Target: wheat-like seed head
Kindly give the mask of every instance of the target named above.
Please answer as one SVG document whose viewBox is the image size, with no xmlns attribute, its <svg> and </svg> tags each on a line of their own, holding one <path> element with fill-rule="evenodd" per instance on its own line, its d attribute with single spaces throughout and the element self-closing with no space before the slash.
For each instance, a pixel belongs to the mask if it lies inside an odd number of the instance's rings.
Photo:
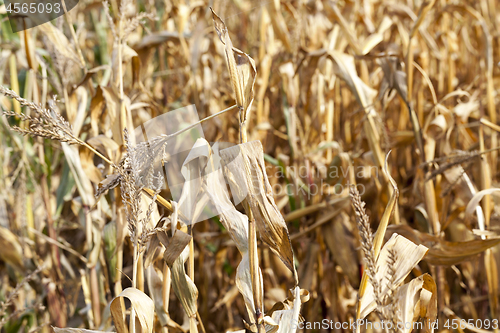
<svg viewBox="0 0 500 333">
<path fill-rule="evenodd" d="M 141 164 L 139 160 L 137 150 L 130 145 L 129 134 L 125 129 L 124 134 L 126 153 L 123 163 L 118 168 L 122 199 L 125 206 L 127 220 L 131 238 L 135 244 L 136 240 L 141 251 L 154 233 L 154 231 L 147 228 L 147 223 L 151 218 L 156 199 L 163 183 L 163 176 L 159 173 L 155 176 L 152 164 Z M 141 205 L 141 198 L 143 187 L 147 187 L 154 190 L 153 198 L 144 216 L 141 220 L 139 217 L 142 212 Z M 147 149 L 145 154 L 152 154 Z M 142 232 L 138 233 L 139 225 Z M 144 171 L 142 167 L 146 168 Z"/>
<path fill-rule="evenodd" d="M 385 305 L 381 296 L 381 281 L 378 281 L 376 276 L 377 272 L 376 259 L 375 254 L 373 251 L 374 246 L 373 241 L 374 238 L 371 229 L 368 215 L 366 213 L 365 204 L 361 199 L 361 197 L 357 189 L 354 185 L 350 185 L 350 195 L 353 207 L 355 212 L 357 224 L 361 240 L 362 249 L 365 259 L 366 272 L 370 282 L 373 287 L 374 297 L 377 304 L 377 311 L 381 314 L 382 319 L 386 319 L 383 309 Z"/>
<path fill-rule="evenodd" d="M 2 113 L 8 117 L 16 117 L 21 119 L 21 120 L 29 122 L 29 127 L 25 129 L 17 126 L 11 126 L 12 129 L 24 135 L 30 135 L 54 139 L 71 144 L 81 144 L 82 142 L 73 132 L 70 124 L 58 113 L 52 104 L 49 109 L 44 109 L 42 106 L 29 101 L 21 97 L 15 92 L 0 85 L 0 93 L 19 102 L 21 106 L 27 107 L 36 113 L 36 118 L 22 113 L 18 114 L 12 111 L 5 111 Z"/>
</svg>

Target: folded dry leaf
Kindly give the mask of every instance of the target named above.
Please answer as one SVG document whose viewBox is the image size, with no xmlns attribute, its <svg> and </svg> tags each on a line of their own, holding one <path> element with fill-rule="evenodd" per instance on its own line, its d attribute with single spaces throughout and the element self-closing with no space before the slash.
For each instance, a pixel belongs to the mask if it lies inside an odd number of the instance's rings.
<svg viewBox="0 0 500 333">
<path fill-rule="evenodd" d="M 430 248 L 424 259 L 427 262 L 433 265 L 444 265 L 449 266 L 458 264 L 461 262 L 474 259 L 477 255 L 488 249 L 500 244 L 500 238 L 480 239 L 472 240 L 468 241 L 454 242 L 447 241 L 441 238 L 425 233 L 420 232 L 408 226 L 402 225 L 390 225 L 386 237 L 397 233 L 407 238 L 416 244 L 420 244 Z"/>
<path fill-rule="evenodd" d="M 229 183 L 233 195 L 237 198 L 238 202 L 247 201 L 255 219 L 259 233 L 262 239 L 293 273 L 297 284 L 298 282 L 294 264 L 292 246 L 289 238 L 288 229 L 285 221 L 274 201 L 271 186 L 268 179 L 264 162 L 262 145 L 260 141 L 253 141 L 229 148 L 220 151 L 224 174 Z"/>
<path fill-rule="evenodd" d="M 432 326 L 437 316 L 437 294 L 436 285 L 430 274 L 424 274 L 414 279 L 410 282 L 397 289 L 394 298 L 394 303 L 396 311 L 396 323 L 405 323 L 405 325 L 400 324 L 397 328 L 397 332 L 408 333 L 412 332 L 415 326 L 414 323 L 420 318 L 424 319 L 423 332 L 433 332 L 434 328 Z"/>
<path fill-rule="evenodd" d="M 226 25 L 218 15 L 212 10 L 213 20 L 215 28 L 220 40 L 225 46 L 225 57 L 228 68 L 232 85 L 236 98 L 236 102 L 240 110 L 240 122 L 244 124 L 251 109 L 251 107 L 254 97 L 254 86 L 256 75 L 256 69 L 254 60 L 247 54 L 238 49 L 233 47 Z"/>
<path fill-rule="evenodd" d="M 117 333 L 123 333 L 128 332 L 125 320 L 125 315 L 122 311 L 121 303 L 119 298 L 124 297 L 129 299 L 138 319 L 143 332 L 146 333 L 153 333 L 154 311 L 154 303 L 152 299 L 143 292 L 133 287 L 129 287 L 121 292 L 120 294 L 111 301 L 110 306 L 111 313 Z"/>
<path fill-rule="evenodd" d="M 393 282 L 393 286 L 399 286 L 411 271 L 422 259 L 426 255 L 428 248 L 422 245 L 417 245 L 404 237 L 394 233 L 383 247 L 376 262 L 376 274 L 375 278 L 380 285 L 380 297 L 387 295 L 391 289 L 390 282 L 387 278 L 391 275 L 388 272 L 390 268 L 395 272 L 395 276 Z M 368 283 L 365 293 L 359 301 L 360 315 L 360 319 L 364 319 L 368 314 L 375 310 L 376 306 L 375 296 L 372 284 Z M 391 265 L 389 265 L 389 251 L 396 253 L 396 261 Z"/>
</svg>

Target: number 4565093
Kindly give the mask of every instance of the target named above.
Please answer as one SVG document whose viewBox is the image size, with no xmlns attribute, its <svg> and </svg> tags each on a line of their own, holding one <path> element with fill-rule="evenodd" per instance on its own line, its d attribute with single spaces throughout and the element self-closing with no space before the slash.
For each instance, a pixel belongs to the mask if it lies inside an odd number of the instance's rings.
<svg viewBox="0 0 500 333">
<path fill-rule="evenodd" d="M 458 329 L 460 326 L 460 329 L 470 328 L 487 329 L 499 329 L 499 320 L 497 319 L 489 320 L 491 319 L 476 319 L 478 320 L 471 319 L 467 320 L 463 319 L 451 319 L 453 320 L 447 319 L 443 327 L 450 329 Z"/>
<path fill-rule="evenodd" d="M 7 13 L 21 14 L 27 14 L 29 13 L 34 14 L 49 13 L 49 14 L 53 12 L 57 14 L 61 12 L 61 7 L 60 3 L 50 4 L 52 3 L 29 3 L 31 4 L 25 3 L 22 4 L 18 3 L 9 3 L 6 9 Z"/>
</svg>

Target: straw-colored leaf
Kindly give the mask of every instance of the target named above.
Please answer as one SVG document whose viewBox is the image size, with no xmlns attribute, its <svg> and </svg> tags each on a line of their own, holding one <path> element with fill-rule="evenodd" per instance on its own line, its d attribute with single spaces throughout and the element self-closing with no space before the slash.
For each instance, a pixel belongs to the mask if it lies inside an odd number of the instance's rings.
<svg viewBox="0 0 500 333">
<path fill-rule="evenodd" d="M 222 171 L 220 167 L 220 159 L 215 151 L 209 163 L 213 166 L 215 171 L 211 172 L 207 175 L 205 188 L 219 215 L 222 223 L 237 247 L 242 256 L 242 259 L 237 268 L 236 277 L 236 285 L 244 299 L 247 312 L 252 323 L 255 323 L 255 306 L 250 269 L 248 235 L 248 217 L 238 211 L 231 202 Z M 260 297 L 263 298 L 263 286 L 261 282 L 261 290 Z M 260 281 L 263 282 L 262 274 L 259 269 Z"/>
<path fill-rule="evenodd" d="M 241 112 L 240 121 L 244 123 L 247 118 L 254 98 L 254 86 L 256 75 L 256 68 L 254 60 L 247 54 L 233 47 L 227 28 L 223 20 L 212 10 L 213 20 L 215 28 L 220 40 L 225 45 L 225 55 L 226 63 L 228 67 L 233 90 L 235 92 L 236 102 Z"/>
<path fill-rule="evenodd" d="M 397 322 L 402 323 L 398 328 L 398 332 L 405 333 L 413 332 L 414 324 L 420 318 L 424 319 L 424 332 L 428 332 L 432 331 L 431 325 L 433 324 L 437 315 L 437 300 L 436 285 L 432 277 L 428 274 L 424 274 L 412 280 L 410 283 L 404 285 L 397 289 L 394 299 L 397 311 Z"/>
<path fill-rule="evenodd" d="M 61 30 L 60 30 L 50 22 L 39 25 L 37 28 L 41 31 L 54 46 L 65 58 L 70 59 L 76 63 L 76 64 L 80 64 L 80 61 L 75 51 L 71 47 L 71 43 Z"/>
<path fill-rule="evenodd" d="M 500 244 L 500 238 L 480 239 L 457 242 L 451 242 L 429 234 L 423 233 L 404 225 L 393 225 L 388 228 L 387 236 L 397 233 L 407 238 L 416 244 L 420 244 L 428 247 L 430 249 L 424 259 L 424 260 L 433 265 L 455 265 L 461 262 L 473 259 L 479 254 L 490 248 Z"/>
<path fill-rule="evenodd" d="M 261 238 L 292 272 L 296 275 L 293 259 L 293 251 L 289 237 L 287 225 L 284 219 L 274 201 L 271 186 L 267 177 L 263 156 L 263 149 L 260 141 L 254 141 L 225 149 L 220 151 L 224 173 L 229 183 L 233 195 L 239 202 L 248 199 L 250 207 L 256 222 Z"/>
<path fill-rule="evenodd" d="M 422 245 L 417 245 L 399 234 L 393 234 L 390 240 L 384 246 L 381 251 L 376 263 L 377 271 L 375 278 L 380 284 L 380 298 L 388 293 L 390 289 L 388 277 L 389 265 L 389 250 L 396 252 L 396 260 L 392 268 L 395 270 L 394 286 L 400 285 L 415 266 L 420 262 L 427 252 L 428 248 Z M 360 319 L 363 319 L 376 308 L 375 296 L 372 285 L 369 281 L 364 295 L 359 299 Z"/>
<path fill-rule="evenodd" d="M 122 297 L 129 299 L 138 319 L 143 332 L 145 333 L 149 333 L 153 332 L 154 310 L 154 303 L 152 299 L 143 292 L 133 287 L 129 287 L 121 292 L 120 294 L 111 301 L 110 307 L 111 313 L 117 333 L 127 332 L 125 319 L 125 315 L 122 311 L 121 303 L 119 298 Z"/>
<path fill-rule="evenodd" d="M 479 203 L 482 199 L 484 196 L 500 191 L 500 188 L 489 188 L 491 189 L 486 189 L 476 193 L 472 198 L 467 205 L 465 212 L 466 212 L 466 218 L 470 218 L 476 209 Z"/>
</svg>

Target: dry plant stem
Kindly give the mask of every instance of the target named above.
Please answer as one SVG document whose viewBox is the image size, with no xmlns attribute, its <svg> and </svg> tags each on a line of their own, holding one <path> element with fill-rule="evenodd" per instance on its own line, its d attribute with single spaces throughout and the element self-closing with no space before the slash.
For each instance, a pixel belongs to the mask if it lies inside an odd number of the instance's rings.
<svg viewBox="0 0 500 333">
<path fill-rule="evenodd" d="M 265 329 L 263 323 L 262 303 L 261 302 L 260 279 L 258 257 L 257 247 L 256 228 L 256 224 L 251 210 L 249 207 L 248 211 L 249 229 L 249 251 L 250 270 L 252 285 L 253 296 L 256 310 L 255 317 L 258 333 L 265 333 Z"/>
<path fill-rule="evenodd" d="M 410 37 L 408 48 L 406 65 L 407 71 L 407 85 L 408 89 L 407 94 L 409 111 L 414 131 L 415 138 L 417 142 L 421 162 L 426 162 L 434 159 L 435 149 L 435 143 L 433 139 L 430 139 L 424 146 L 423 139 L 417 115 L 411 107 L 411 102 L 413 90 L 413 69 L 414 65 L 413 56 L 413 36 L 415 33 Z M 427 180 L 431 174 L 431 170 L 427 170 L 423 178 L 424 201 L 429 220 L 432 227 L 432 232 L 438 237 L 440 233 L 440 225 L 438 212 L 437 208 L 434 184 L 433 180 Z M 444 276 L 444 269 L 439 265 L 436 269 L 436 276 L 438 292 L 438 295 L 444 295 L 444 286 L 442 277 Z M 420 17 L 426 14 L 421 10 L 418 20 L 413 28 L 414 32 L 418 29 L 418 25 L 421 23 L 422 17 Z M 429 5 L 430 6 L 434 5 L 434 1 L 432 1 Z M 442 297 L 439 301 L 443 301 Z"/>
<path fill-rule="evenodd" d="M 133 288 L 137 288 L 137 276 L 138 254 L 138 238 L 141 233 L 141 226 L 139 223 L 136 227 L 137 229 L 135 232 L 134 242 L 133 257 L 133 265 L 132 286 Z M 135 333 L 135 316 L 136 316 L 134 307 L 132 307 L 131 310 L 130 318 L 129 329 L 131 333 Z"/>
<path fill-rule="evenodd" d="M 137 289 L 144 291 L 144 285 L 145 281 L 144 276 L 144 252 L 142 251 L 140 251 L 138 255 L 137 272 Z"/>
<path fill-rule="evenodd" d="M 258 333 L 265 333 L 265 329 L 263 324 L 262 301 L 260 296 L 261 294 L 260 286 L 261 286 L 260 280 L 258 256 L 257 242 L 256 229 L 256 225 L 251 208 L 252 202 L 251 203 L 252 198 L 250 197 L 245 201 L 248 208 L 246 211 L 248 216 L 249 226 L 248 236 L 249 252 L 249 261 L 251 278 L 253 295 L 255 306 L 255 317 Z M 247 133 L 246 122 L 242 118 L 242 108 L 240 108 L 240 138 L 241 144 L 247 143 Z"/>
<path fill-rule="evenodd" d="M 119 275 L 117 275 L 116 281 L 114 285 L 114 290 L 115 296 L 119 295 L 123 290 L 121 279 L 121 273 L 123 269 L 123 242 L 124 241 L 120 240 L 119 245 L 116 252 L 117 259 L 115 268 Z M 118 221 L 120 221 L 120 225 L 125 225 L 125 219 L 123 209 L 121 209 L 123 203 L 119 200 L 117 200 L 116 208 L 117 219 L 116 217 L 117 225 L 118 229 Z M 125 304 L 123 298 L 120 298 L 121 307 L 123 314 L 125 311 Z M 120 189 L 115 187 L 115 197 L 120 197 L 119 193 Z"/>
<path fill-rule="evenodd" d="M 61 1 L 62 5 L 65 15 L 64 15 L 66 19 L 70 31 L 75 44 L 75 46 L 80 62 L 80 66 L 85 69 L 85 73 L 86 71 L 86 64 L 78 42 L 76 34 L 74 29 L 72 20 L 71 15 L 68 15 L 67 9 L 64 0 Z"/>
<path fill-rule="evenodd" d="M 162 291 L 162 298 L 163 306 L 165 313 L 169 314 L 169 307 L 170 287 L 171 280 L 170 275 L 170 269 L 167 264 L 168 263 L 164 262 L 163 272 Z M 168 328 L 167 331 L 168 333 Z"/>
<path fill-rule="evenodd" d="M 188 225 L 188 234 L 192 237 L 189 243 L 189 259 L 187 268 L 188 274 L 188 275 L 193 282 L 194 280 L 194 246 L 192 225 Z"/>
<path fill-rule="evenodd" d="M 409 39 L 406 61 L 407 77 L 407 95 L 409 112 L 413 127 L 415 137 L 419 151 L 419 155 L 422 161 L 428 161 L 434 159 L 434 148 L 428 149 L 427 144 L 425 148 L 423 145 L 422 134 L 418 118 L 411 105 L 413 89 L 413 42 L 412 38 L 415 33 Z M 433 181 L 425 181 L 428 177 L 424 177 L 424 192 L 426 208 L 433 230 L 434 234 L 438 235 L 440 231 L 437 209 L 435 199 L 435 193 Z M 414 31 L 418 30 L 418 26 L 421 22 L 421 18 L 420 16 L 412 30 Z M 421 12 L 424 16 L 426 14 Z M 434 4 L 428 4 L 431 6 Z"/>
<path fill-rule="evenodd" d="M 496 263 L 493 255 L 491 249 L 487 249 L 484 256 L 484 262 L 488 285 L 488 297 L 492 318 L 497 318 L 498 308 L 498 277 Z M 485 190 L 491 188 L 491 178 L 489 166 L 486 155 L 480 155 L 480 180 L 481 190 Z M 482 199 L 482 205 L 486 230 L 489 230 L 491 211 L 491 196 L 487 195 Z M 480 152 L 485 152 L 484 135 L 484 125 L 479 125 L 479 136 Z"/>
<path fill-rule="evenodd" d="M 17 93 L 20 91 L 19 88 L 19 83 L 18 81 L 16 59 L 15 54 L 11 54 L 9 61 L 10 79 L 12 90 Z M 21 109 L 20 104 L 16 99 L 14 102 L 13 100 L 14 111 L 17 115 L 21 113 Z"/>
<path fill-rule="evenodd" d="M 50 199 L 49 189 L 47 183 L 47 176 L 44 174 L 41 181 L 42 197 L 47 215 L 47 228 L 49 237 L 57 242 L 57 236 L 53 224 L 54 222 L 52 218 Z M 58 248 L 55 244 L 51 244 L 51 252 L 52 260 L 58 280 L 63 278 L 60 267 L 59 252 Z M 40 161 L 45 161 L 43 146 L 43 140 L 41 140 L 38 152 Z"/>
<path fill-rule="evenodd" d="M 91 301 L 92 311 L 94 318 L 94 324 L 96 328 L 100 326 L 101 320 L 100 302 L 99 297 L 99 285 L 98 280 L 97 271 L 95 266 L 94 266 L 90 268 L 89 279 L 91 290 Z"/>
</svg>

